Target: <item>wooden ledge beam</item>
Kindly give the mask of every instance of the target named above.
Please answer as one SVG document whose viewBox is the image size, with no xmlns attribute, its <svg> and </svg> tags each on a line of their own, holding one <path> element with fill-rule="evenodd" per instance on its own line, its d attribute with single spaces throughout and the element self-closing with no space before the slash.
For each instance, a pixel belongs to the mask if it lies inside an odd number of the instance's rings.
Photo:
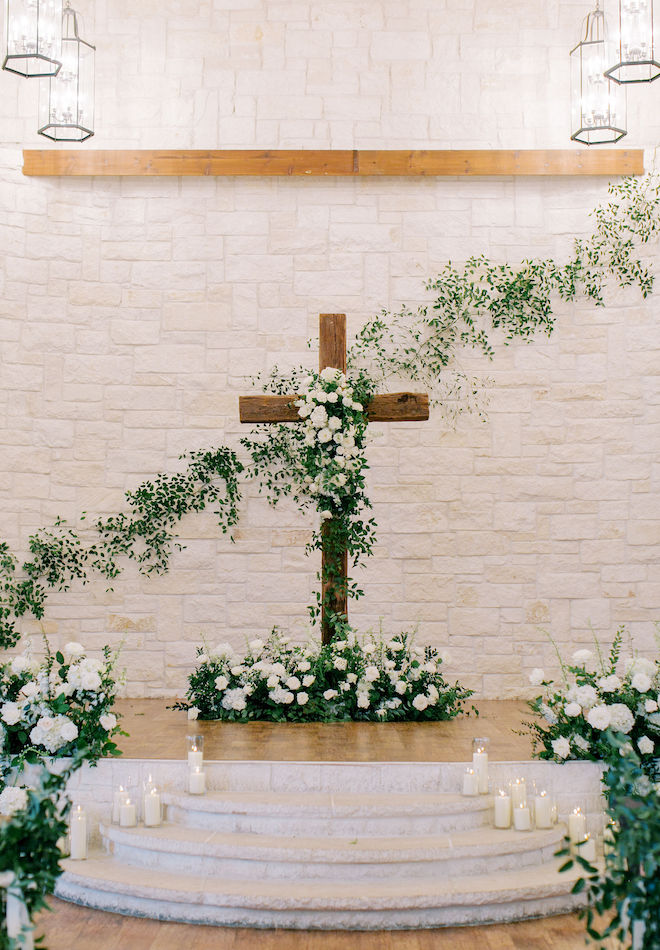
<svg viewBox="0 0 660 950">
<path fill-rule="evenodd" d="M 30 176 L 337 176 L 343 177 L 426 176 L 614 176 L 643 174 L 643 149 L 487 150 L 221 150 L 53 150 L 24 150 L 23 175 Z"/>
<path fill-rule="evenodd" d="M 429 419 L 429 405 L 428 394 L 402 393 L 381 394 L 374 397 L 366 407 L 367 414 L 370 422 L 394 421 L 423 421 Z M 294 403 L 296 395 L 265 395 L 239 396 L 239 419 L 243 423 L 302 422 Z"/>
</svg>

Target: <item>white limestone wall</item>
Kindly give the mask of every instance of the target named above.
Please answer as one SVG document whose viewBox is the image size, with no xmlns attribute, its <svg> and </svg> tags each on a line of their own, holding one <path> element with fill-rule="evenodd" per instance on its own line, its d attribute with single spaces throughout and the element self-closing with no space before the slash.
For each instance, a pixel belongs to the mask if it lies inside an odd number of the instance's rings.
<svg viewBox="0 0 660 950">
<path fill-rule="evenodd" d="M 21 148 L 52 147 L 36 134 L 38 83 L 0 74 L 0 535 L 23 555 L 30 532 L 56 518 L 118 510 L 124 492 L 157 471 L 174 470 L 184 450 L 238 441 L 237 396 L 247 388 L 245 376 L 273 365 L 315 360 L 305 341 L 316 334 L 318 311 L 347 311 L 351 331 L 380 310 L 429 299 L 422 286 L 449 259 L 460 262 L 474 252 L 513 262 L 534 254 L 565 258 L 574 236 L 590 233 L 589 211 L 606 196 L 607 181 L 595 178 L 391 179 L 38 179 L 21 175 Z M 449 650 L 450 671 L 486 697 L 525 695 L 527 670 L 554 662 L 544 628 L 567 650 L 626 621 L 645 651 L 652 647 L 652 622 L 660 617 L 660 466 L 660 341 L 656 297 L 643 301 L 634 290 L 610 291 L 606 308 L 558 303 L 555 335 L 527 346 L 499 347 L 492 365 L 467 354 L 461 365 L 494 379 L 488 423 L 464 417 L 453 432 L 438 412 L 424 425 L 376 426 L 369 479 L 380 533 L 376 556 L 361 576 L 367 595 L 351 612 L 360 628 L 381 622 L 388 632 L 419 622 L 419 636 Z M 97 135 L 82 148 L 164 147 L 569 148 L 568 51 L 579 36 L 584 3 L 483 0 L 290 0 L 141 0 L 82 0 L 85 31 L 97 44 Z M 236 544 L 218 537 L 210 517 L 189 518 L 181 528 L 186 550 L 175 555 L 169 576 L 146 581 L 130 567 L 110 594 L 99 584 L 51 597 L 43 627 L 63 642 L 73 637 L 94 647 L 123 639 L 129 691 L 133 696 L 181 693 L 201 635 L 240 642 L 278 622 L 302 637 L 316 564 L 303 556 L 310 523 L 289 509 L 271 511 L 249 488 Z M 660 128 L 659 83 L 629 90 L 629 135 L 620 145 L 645 148 L 650 167 Z"/>
</svg>

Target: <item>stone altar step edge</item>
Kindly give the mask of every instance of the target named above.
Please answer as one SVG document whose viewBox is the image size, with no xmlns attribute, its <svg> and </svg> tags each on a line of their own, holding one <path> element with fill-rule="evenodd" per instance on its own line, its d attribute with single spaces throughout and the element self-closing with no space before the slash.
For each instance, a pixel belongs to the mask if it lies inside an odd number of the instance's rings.
<svg viewBox="0 0 660 950">
<path fill-rule="evenodd" d="M 83 905 L 112 912 L 157 919 L 225 926 L 268 927 L 311 929 L 386 930 L 511 921 L 568 912 L 581 905 L 582 897 L 569 894 L 574 878 L 568 873 L 559 874 L 557 862 L 542 867 L 455 879 L 443 877 L 368 882 L 300 881 L 238 881 L 170 873 L 163 871 L 129 867 L 104 854 L 81 862 L 63 861 L 65 870 L 56 887 L 55 896 Z"/>
<path fill-rule="evenodd" d="M 374 879 L 452 877 L 488 874 L 551 863 L 565 833 L 563 826 L 547 830 L 520 832 L 487 828 L 450 834 L 378 838 L 366 836 L 353 839 L 341 838 L 274 836 L 220 833 L 169 825 L 156 828 L 121 828 L 112 825 L 100 827 L 102 840 L 116 860 L 131 866 L 203 876 L 210 875 L 222 878 L 284 880 L 320 879 L 328 881 L 361 881 Z"/>
<path fill-rule="evenodd" d="M 210 792 L 202 797 L 166 791 L 162 796 L 168 820 L 184 825 L 213 831 L 264 834 L 279 834 L 285 827 L 288 834 L 342 836 L 435 834 L 444 831 L 482 827 L 489 822 L 492 801 L 488 795 L 469 798 L 460 795 L 392 793 L 345 794 L 322 792 L 287 793 L 240 791 L 236 792 Z"/>
</svg>

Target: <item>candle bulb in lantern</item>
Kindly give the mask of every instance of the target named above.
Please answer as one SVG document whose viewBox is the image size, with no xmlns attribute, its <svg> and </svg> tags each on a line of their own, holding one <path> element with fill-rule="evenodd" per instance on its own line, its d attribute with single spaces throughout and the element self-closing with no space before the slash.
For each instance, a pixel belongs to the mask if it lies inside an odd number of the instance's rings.
<svg viewBox="0 0 660 950">
<path fill-rule="evenodd" d="M 505 789 L 498 789 L 494 798 L 494 824 L 495 828 L 509 829 L 511 823 L 511 797 Z"/>
<path fill-rule="evenodd" d="M 576 807 L 569 816 L 568 821 L 568 831 L 570 840 L 572 844 L 576 844 L 584 839 L 586 835 L 586 818 L 580 807 Z"/>
<path fill-rule="evenodd" d="M 187 737 L 188 747 L 188 765 L 191 770 L 198 767 L 201 769 L 203 764 L 203 751 L 204 737 L 201 735 L 192 735 Z"/>
<path fill-rule="evenodd" d="M 464 773 L 463 780 L 463 795 L 471 797 L 479 794 L 479 789 L 478 776 L 473 768 L 467 768 Z"/>
<path fill-rule="evenodd" d="M 488 790 L 488 750 L 489 739 L 484 737 L 473 738 L 473 767 L 478 777 L 478 788 L 479 794 L 487 794 Z"/>
<path fill-rule="evenodd" d="M 198 766 L 191 770 L 189 774 L 188 790 L 190 794 L 205 794 L 205 772 Z"/>
<path fill-rule="evenodd" d="M 513 810 L 521 806 L 519 805 L 526 805 L 527 797 L 526 780 L 523 778 L 516 778 L 511 784 L 511 797 Z"/>
<path fill-rule="evenodd" d="M 513 809 L 513 818 L 514 828 L 519 831 L 526 831 L 531 830 L 531 815 L 529 807 L 523 804 L 521 804 Z"/>
<path fill-rule="evenodd" d="M 552 802 L 546 790 L 542 790 L 535 796 L 535 822 L 537 828 L 546 829 L 551 828 L 553 823 L 552 818 Z"/>
<path fill-rule="evenodd" d="M 125 801 L 127 797 L 127 792 L 123 785 L 120 784 L 113 794 L 112 817 L 112 822 L 119 825 L 120 815 L 120 810 L 121 806 Z"/>
<path fill-rule="evenodd" d="M 119 823 L 121 827 L 134 827 L 137 823 L 137 813 L 135 804 L 127 797 L 120 808 L 120 819 Z"/>
<path fill-rule="evenodd" d="M 74 860 L 83 860 L 87 858 L 87 816 L 81 805 L 77 805 L 71 812 L 70 817 L 69 829 L 70 841 L 70 857 Z"/>
</svg>

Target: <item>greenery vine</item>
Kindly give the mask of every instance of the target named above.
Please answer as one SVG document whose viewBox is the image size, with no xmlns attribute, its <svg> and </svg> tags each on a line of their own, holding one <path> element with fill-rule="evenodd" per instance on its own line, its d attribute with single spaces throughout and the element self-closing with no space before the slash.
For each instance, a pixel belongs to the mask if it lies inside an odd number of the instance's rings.
<svg viewBox="0 0 660 950">
<path fill-rule="evenodd" d="M 580 294 L 602 306 L 607 279 L 613 278 L 620 287 L 636 285 L 644 298 L 651 292 L 654 278 L 638 251 L 660 232 L 660 177 L 653 175 L 630 177 L 609 186 L 609 200 L 594 210 L 594 232 L 586 239 L 575 239 L 571 259 L 562 265 L 550 259 L 528 259 L 517 265 L 490 262 L 485 256 L 471 257 L 461 268 L 449 263 L 426 286 L 435 299 L 415 310 L 405 306 L 395 313 L 385 310 L 362 327 L 348 353 L 348 381 L 357 403 L 364 407 L 372 394 L 385 390 L 393 377 L 422 384 L 451 418 L 466 410 L 480 410 L 480 382 L 461 371 L 457 357 L 462 347 L 472 348 L 492 360 L 496 341 L 531 340 L 537 333 L 551 334 L 554 326 L 553 296 L 569 302 Z M 14 645 L 20 637 L 16 621 L 27 613 L 42 618 L 48 589 L 67 590 L 75 579 L 86 584 L 91 573 L 101 574 L 110 584 L 121 571 L 120 557 L 134 560 L 142 574 L 166 572 L 172 550 L 180 548 L 173 528 L 185 514 L 214 505 L 220 529 L 225 533 L 238 521 L 239 476 L 255 478 L 273 505 L 286 495 L 301 507 L 316 507 L 321 515 L 325 509 L 310 499 L 308 488 L 319 458 L 315 448 L 305 443 L 303 427 L 289 424 L 259 429 L 241 442 L 250 459 L 247 469 L 227 447 L 189 453 L 187 471 L 173 475 L 161 474 L 126 495 L 129 510 L 87 524 L 88 541 L 62 519 L 29 537 L 30 559 L 20 566 L 5 542 L 0 544 L 0 648 Z M 311 614 L 316 619 L 323 604 L 331 607 L 340 592 L 359 597 L 361 592 L 340 563 L 340 552 L 347 549 L 354 566 L 372 553 L 375 522 L 364 513 L 371 507 L 364 490 L 366 417 L 357 413 L 351 423 L 361 460 L 349 490 L 337 493 L 325 532 L 315 531 L 307 550 L 324 547 L 330 555 Z M 286 373 L 276 370 L 261 383 L 268 393 L 298 393 L 311 373 L 300 366 Z"/>
</svg>

